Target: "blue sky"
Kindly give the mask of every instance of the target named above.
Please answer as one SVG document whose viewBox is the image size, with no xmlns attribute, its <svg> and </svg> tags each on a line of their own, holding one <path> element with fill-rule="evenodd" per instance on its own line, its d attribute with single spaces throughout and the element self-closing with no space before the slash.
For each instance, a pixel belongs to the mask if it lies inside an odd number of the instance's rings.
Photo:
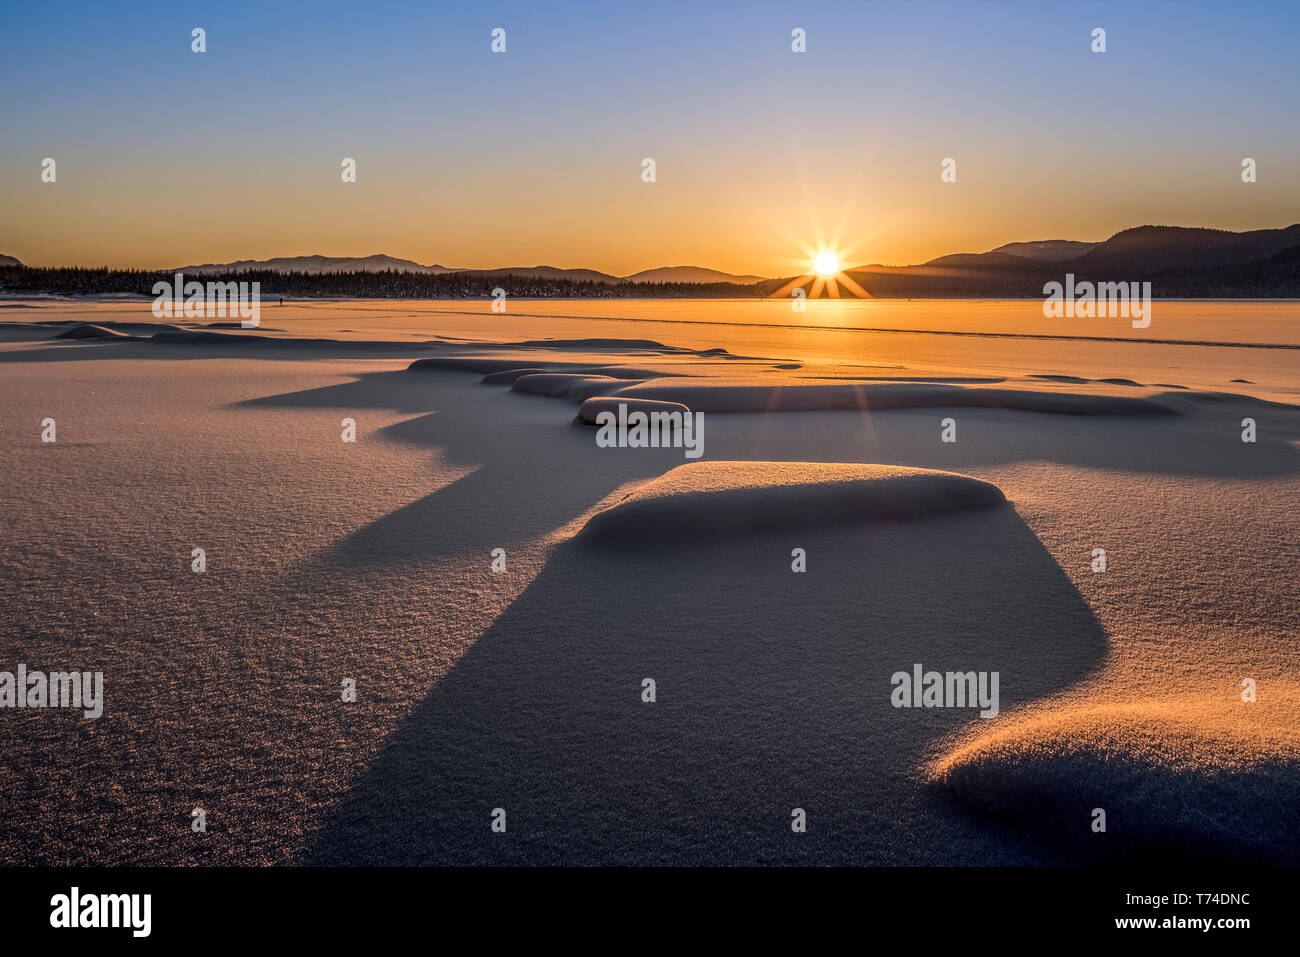
<svg viewBox="0 0 1300 957">
<path fill-rule="evenodd" d="M 0 16 L 0 204 L 0 251 L 34 263 L 81 262 L 146 265 L 311 253 L 357 255 L 378 252 L 462 266 L 549 263 L 621 271 L 691 262 L 744 272 L 776 272 L 805 245 L 837 244 L 858 261 L 908 262 L 1017 239 L 1101 237 L 1144 221 L 1254 229 L 1300 221 L 1300 3 L 969 3 L 549 4 L 525 3 L 100 4 L 8 2 Z M 339 183 L 341 157 L 358 159 L 358 183 Z M 939 184 L 939 161 L 957 158 L 958 183 Z M 1241 184 L 1240 161 L 1256 158 L 1260 181 Z M 507 29 L 507 54 L 490 53 L 490 30 Z M 790 52 L 791 28 L 807 30 L 808 53 Z M 40 161 L 57 159 L 58 183 L 40 182 Z M 654 185 L 639 181 L 643 156 L 659 164 Z M 207 53 L 190 52 L 190 30 L 207 30 Z M 1092 28 L 1107 29 L 1107 53 L 1089 50 Z"/>
</svg>

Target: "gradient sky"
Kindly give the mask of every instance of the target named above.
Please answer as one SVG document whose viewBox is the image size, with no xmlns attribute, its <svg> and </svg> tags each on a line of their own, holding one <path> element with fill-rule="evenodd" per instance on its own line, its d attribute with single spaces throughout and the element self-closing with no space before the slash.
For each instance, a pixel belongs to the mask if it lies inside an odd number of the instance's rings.
<svg viewBox="0 0 1300 957">
<path fill-rule="evenodd" d="M 905 263 L 1032 238 L 1102 239 L 1123 227 L 1149 223 L 1264 229 L 1300 220 L 1300 3 L 855 2 L 851 3 L 386 3 L 70 3 L 5 1 L 0 18 L 0 251 L 30 263 L 154 267 L 303 254 L 357 256 L 377 253 L 465 268 L 545 264 L 627 273 L 652 266 L 693 264 L 767 276 L 805 270 L 804 248 L 833 242 L 852 263 Z M 345 155 L 358 161 L 358 183 L 341 184 L 338 165 Z M 1242 184 L 1239 164 L 1246 155 L 1258 160 L 1258 183 Z M 40 163 L 46 155 L 58 161 L 58 183 L 41 183 Z M 490 30 L 508 30 L 508 53 L 490 53 Z M 190 53 L 190 30 L 207 29 L 208 53 Z M 1109 52 L 1090 53 L 1090 32 L 1105 27 Z M 641 158 L 657 159 L 658 182 L 641 183 Z M 808 53 L 789 51 L 793 27 L 807 30 Z M 957 183 L 940 183 L 939 163 L 957 159 Z"/>
</svg>

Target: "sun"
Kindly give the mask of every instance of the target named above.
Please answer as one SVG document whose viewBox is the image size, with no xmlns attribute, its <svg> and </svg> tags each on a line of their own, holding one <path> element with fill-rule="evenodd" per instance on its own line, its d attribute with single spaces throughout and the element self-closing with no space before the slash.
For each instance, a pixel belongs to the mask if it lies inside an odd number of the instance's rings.
<svg viewBox="0 0 1300 957">
<path fill-rule="evenodd" d="M 809 263 L 809 271 L 802 275 L 793 277 L 777 290 L 769 294 L 769 298 L 781 299 L 787 296 L 799 296 L 798 304 L 802 304 L 804 300 L 821 298 L 838 299 L 845 295 L 858 299 L 872 299 L 872 295 L 855 280 L 850 273 L 845 271 L 842 262 L 847 259 L 851 261 L 859 255 L 853 251 L 820 242 L 815 245 L 801 244 L 801 261 Z"/>
<path fill-rule="evenodd" d="M 813 262 L 814 271 L 819 275 L 823 277 L 827 277 L 835 275 L 839 270 L 839 259 L 835 254 L 829 251 L 824 251 L 817 254 Z"/>
</svg>

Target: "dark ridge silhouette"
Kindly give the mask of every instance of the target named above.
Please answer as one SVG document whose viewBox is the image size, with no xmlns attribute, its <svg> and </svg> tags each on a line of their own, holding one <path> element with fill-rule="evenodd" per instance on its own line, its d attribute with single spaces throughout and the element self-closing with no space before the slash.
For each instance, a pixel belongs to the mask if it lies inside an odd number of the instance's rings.
<svg viewBox="0 0 1300 957">
<path fill-rule="evenodd" d="M 728 283 L 630 282 L 479 272 L 428 274 L 402 271 L 292 272 L 247 269 L 236 272 L 195 274 L 195 282 L 260 282 L 262 296 L 277 295 L 299 298 L 375 298 L 490 299 L 498 286 L 511 298 L 757 298 L 762 295 L 758 286 Z M 50 293 L 72 295 L 131 293 L 152 298 L 154 283 L 174 281 L 174 272 L 71 267 L 40 268 L 0 266 L 0 291 L 11 293 Z"/>
<path fill-rule="evenodd" d="M 1237 232 L 1215 229 L 1149 225 L 1122 230 L 1099 244 L 1059 240 L 1007 244 L 985 253 L 957 253 L 912 266 L 869 265 L 846 272 L 874 298 L 1042 298 L 1044 284 L 1074 274 L 1077 282 L 1151 282 L 1154 298 L 1300 298 L 1300 223 L 1285 228 Z M 722 281 L 696 282 L 677 278 L 689 275 L 707 279 L 714 271 L 687 267 L 651 270 L 623 280 L 598 271 L 544 266 L 452 271 L 382 256 L 332 261 L 320 256 L 230 264 L 228 273 L 216 266 L 184 267 L 204 281 L 258 281 L 264 295 L 278 294 L 302 298 L 392 298 L 487 299 L 499 286 L 512 298 L 758 298 L 777 294 L 797 276 L 751 282 Z M 0 292 L 74 294 L 133 293 L 151 297 L 154 282 L 172 280 L 176 272 L 74 267 L 35 268 L 5 263 L 0 256 Z M 674 281 L 646 282 L 646 275 L 672 277 Z M 841 284 L 840 296 L 852 299 L 853 293 Z M 1079 249 L 1085 250 L 1072 258 L 1059 258 Z"/>
<path fill-rule="evenodd" d="M 1066 273 L 1073 273 L 1077 281 L 1116 282 L 1150 281 L 1155 298 L 1300 298 L 1300 277 L 1295 266 L 1300 253 L 1300 223 L 1284 228 L 1236 233 L 1226 230 L 1147 225 L 1120 231 L 1102 243 L 1091 245 L 1077 257 L 1054 261 L 1009 253 L 1010 244 L 986 253 L 948 255 L 917 266 L 900 267 L 873 265 L 851 270 L 849 275 L 875 297 L 981 297 L 1041 298 L 1044 283 L 1063 280 Z M 1044 242 L 1053 255 L 1068 247 L 1068 241 Z M 771 292 L 781 285 L 777 283 L 763 286 Z"/>
</svg>

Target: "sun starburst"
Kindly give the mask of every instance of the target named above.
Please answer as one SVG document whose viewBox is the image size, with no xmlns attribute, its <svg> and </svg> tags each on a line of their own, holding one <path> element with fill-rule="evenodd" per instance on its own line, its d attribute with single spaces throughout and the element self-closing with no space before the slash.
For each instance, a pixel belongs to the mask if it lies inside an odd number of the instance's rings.
<svg viewBox="0 0 1300 957">
<path fill-rule="evenodd" d="M 782 298 L 790 295 L 796 290 L 812 284 L 807 292 L 807 298 L 815 299 L 823 296 L 836 299 L 841 297 L 841 286 L 855 297 L 866 299 L 873 297 L 840 267 L 844 257 L 841 251 L 828 248 L 822 248 L 815 251 L 807 250 L 810 271 L 793 279 L 773 294 L 773 298 Z"/>
</svg>

